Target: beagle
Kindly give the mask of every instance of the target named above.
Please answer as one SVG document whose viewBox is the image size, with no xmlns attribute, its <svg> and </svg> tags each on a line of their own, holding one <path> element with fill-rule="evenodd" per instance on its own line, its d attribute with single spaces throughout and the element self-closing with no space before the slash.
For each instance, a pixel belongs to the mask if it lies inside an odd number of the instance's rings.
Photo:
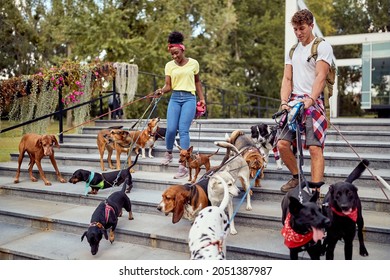
<svg viewBox="0 0 390 280">
<path fill-rule="evenodd" d="M 183 218 L 193 222 L 198 213 L 204 208 L 210 205 L 207 193 L 208 178 L 203 178 L 195 184 L 173 185 L 167 188 L 162 194 L 162 199 L 158 206 L 157 205 L 157 209 L 162 212 L 166 215 L 170 215 L 168 214 L 173 212 L 172 223 L 177 223 Z"/>
</svg>

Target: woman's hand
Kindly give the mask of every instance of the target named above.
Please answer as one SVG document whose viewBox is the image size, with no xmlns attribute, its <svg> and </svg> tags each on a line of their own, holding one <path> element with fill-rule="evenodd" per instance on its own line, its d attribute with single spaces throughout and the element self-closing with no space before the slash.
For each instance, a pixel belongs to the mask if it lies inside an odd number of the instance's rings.
<svg viewBox="0 0 390 280">
<path fill-rule="evenodd" d="M 154 93 L 154 95 L 161 96 L 163 95 L 163 91 L 160 87 L 160 89 L 157 89 Z"/>
</svg>

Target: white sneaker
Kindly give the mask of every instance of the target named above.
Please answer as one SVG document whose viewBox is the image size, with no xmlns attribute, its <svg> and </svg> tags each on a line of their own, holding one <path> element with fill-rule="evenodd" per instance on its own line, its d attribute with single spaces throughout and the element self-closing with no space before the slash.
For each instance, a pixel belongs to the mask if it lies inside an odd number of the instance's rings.
<svg viewBox="0 0 390 280">
<path fill-rule="evenodd" d="M 177 179 L 182 178 L 188 175 L 188 170 L 185 166 L 181 165 L 179 165 L 178 173 L 175 174 L 174 179 Z"/>
<path fill-rule="evenodd" d="M 161 161 L 161 165 L 167 165 L 171 162 L 172 162 L 173 157 L 172 153 L 165 152 L 164 158 L 162 162 Z"/>
</svg>

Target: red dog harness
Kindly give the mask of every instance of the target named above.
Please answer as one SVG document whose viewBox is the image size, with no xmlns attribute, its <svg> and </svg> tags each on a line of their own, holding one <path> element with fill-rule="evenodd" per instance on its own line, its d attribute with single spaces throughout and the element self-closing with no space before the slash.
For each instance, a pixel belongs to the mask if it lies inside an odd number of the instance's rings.
<svg viewBox="0 0 390 280">
<path fill-rule="evenodd" d="M 284 226 L 281 231 L 282 236 L 283 235 L 284 239 L 284 243 L 289 249 L 294 248 L 301 247 L 310 242 L 313 238 L 313 232 L 311 231 L 305 234 L 300 234 L 296 232 L 291 228 L 290 223 L 291 215 L 289 212 L 285 220 Z"/>
<path fill-rule="evenodd" d="M 108 223 L 110 212 L 113 211 L 114 213 L 114 210 L 111 206 L 106 203 L 105 210 L 105 214 L 106 224 Z"/>
</svg>

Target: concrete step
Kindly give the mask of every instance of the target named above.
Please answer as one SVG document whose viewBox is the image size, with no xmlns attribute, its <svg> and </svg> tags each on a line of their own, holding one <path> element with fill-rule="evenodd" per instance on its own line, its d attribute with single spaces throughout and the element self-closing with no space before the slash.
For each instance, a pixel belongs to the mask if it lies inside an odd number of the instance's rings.
<svg viewBox="0 0 390 280">
<path fill-rule="evenodd" d="M 21 229 L 21 233 L 16 231 L 14 226 L 9 230 L 13 235 L 2 234 L 0 238 L 3 239 L 0 251 L 29 251 L 35 255 L 45 255 L 38 258 L 45 259 L 90 259 L 88 243 L 80 245 L 80 237 L 89 225 L 90 217 L 96 206 L 89 206 L 38 199 L 4 195 L 0 195 L 0 221 L 6 224 L 5 228 L 9 229 L 9 224 L 24 227 L 30 223 L 30 227 Z M 188 253 L 188 232 L 191 226 L 190 221 L 182 220 L 176 224 L 171 223 L 170 217 L 136 212 L 134 211 L 134 220 L 130 221 L 123 218 L 119 218 L 116 237 L 116 241 L 111 245 L 103 239 L 100 251 L 103 259 L 111 259 L 107 254 L 113 255 L 112 259 L 117 259 L 111 250 L 120 242 L 151 247 L 161 249 L 167 249 L 171 251 Z M 228 259 L 288 259 L 288 250 L 283 244 L 283 240 L 279 229 L 275 230 L 254 225 L 250 227 L 237 224 L 238 235 L 229 235 L 227 241 Z M 389 259 L 390 245 L 386 243 L 379 243 L 367 241 L 366 245 L 372 259 Z M 336 259 L 342 259 L 342 250 L 340 245 L 336 253 Z M 66 244 L 59 242 L 65 233 L 68 238 Z M 362 259 L 355 250 L 353 259 Z M 31 235 L 31 229 L 40 231 L 36 231 Z M 41 246 L 44 239 L 46 246 Z M 58 234 L 54 239 L 50 236 Z M 135 259 L 134 255 L 128 259 Z M 48 251 L 51 256 L 46 256 Z M 132 199 L 132 192 L 129 197 Z"/>
<path fill-rule="evenodd" d="M 353 153 L 379 153 L 390 156 L 390 142 L 386 142 L 377 140 L 375 138 L 371 138 L 371 140 L 361 141 L 362 140 L 349 141 L 347 142 L 342 139 L 336 140 L 332 140 L 327 138 L 325 149 L 325 153 L 330 152 L 340 152 L 344 153 L 348 152 Z M 202 136 L 191 134 L 191 144 L 196 148 L 201 147 L 214 148 L 216 147 L 214 143 L 216 141 L 225 141 L 224 134 L 220 134 L 218 137 L 214 136 Z M 96 145 L 96 134 L 74 134 L 72 135 L 64 135 L 64 142 L 62 145 L 63 149 L 68 144 L 85 144 Z M 164 146 L 165 142 L 162 140 L 156 141 L 156 145 L 160 146 Z M 390 139 L 390 132 L 389 134 L 387 139 Z"/>
<path fill-rule="evenodd" d="M 343 131 L 390 131 L 390 119 L 380 119 L 346 118 L 338 118 L 334 119 L 331 119 L 328 128 Z M 275 121 L 269 118 L 243 118 L 241 119 L 198 119 L 193 121 L 192 126 L 193 128 L 197 127 L 206 128 L 216 128 L 214 127 L 222 128 L 247 129 L 251 127 L 252 125 L 260 123 L 275 124 Z M 129 120 L 99 120 L 95 121 L 95 125 L 99 127 L 106 127 L 120 125 L 127 127 L 131 127 L 137 120 L 127 119 Z M 165 118 L 161 120 L 161 127 L 166 122 Z M 138 126 L 142 128 L 142 125 Z"/>
<path fill-rule="evenodd" d="M 77 204 L 78 205 L 96 206 L 99 202 L 107 197 L 113 192 L 119 189 L 119 187 L 99 191 L 98 195 L 92 195 L 84 196 L 85 184 L 81 183 L 75 185 L 67 183 L 63 184 L 54 181 L 52 187 L 43 187 L 25 180 L 16 185 L 11 182 L 6 182 L 2 184 L 1 195 L 11 200 L 17 197 L 24 198 L 39 199 L 43 198 L 48 201 Z M 260 189 L 256 188 L 253 189 L 254 193 L 252 200 L 253 209 L 250 211 L 245 210 L 245 202 L 243 202 L 244 192 L 234 199 L 233 203 L 237 213 L 235 220 L 236 224 L 246 227 L 257 227 L 275 230 L 280 229 L 281 219 L 281 209 L 280 205 L 283 195 L 279 190 L 279 185 L 270 183 Z M 361 197 L 365 221 L 365 237 L 367 241 L 372 241 L 390 244 L 390 202 L 385 200 L 378 190 L 363 189 L 359 191 Z M 155 188 L 151 186 L 144 189 L 140 182 L 134 175 L 134 186 L 130 195 L 132 201 L 133 211 L 148 214 L 161 216 L 161 213 L 156 209 L 161 200 L 161 194 L 170 185 L 165 183 L 165 187 Z M 327 185 L 322 188 L 322 196 L 326 193 L 328 187 Z M 147 174 L 135 174 L 141 176 L 146 180 Z M 170 184 L 179 183 L 176 181 Z M 12 216 L 8 213 L 9 218 Z"/>
<path fill-rule="evenodd" d="M 390 130 L 381 130 L 383 129 L 369 131 L 363 130 L 337 130 L 333 127 L 329 127 L 327 135 L 327 140 L 334 141 L 340 141 L 344 142 L 348 141 L 370 141 L 374 140 L 379 142 L 388 141 L 390 137 Z M 199 135 L 199 130 L 202 136 L 211 137 L 224 137 L 226 133 L 230 135 L 236 128 L 233 123 L 230 127 L 220 128 L 222 127 L 212 127 L 192 126 L 190 129 L 190 133 L 191 139 L 196 139 Z M 105 126 L 89 126 L 83 128 L 81 135 L 86 135 L 86 137 L 93 135 L 96 137 L 97 133 L 102 129 L 108 128 Z M 252 124 L 247 127 L 241 129 L 244 133 L 249 135 L 251 134 L 250 127 L 254 124 Z M 68 135 L 70 139 L 73 136 L 70 134 L 64 134 L 64 140 Z M 124 126 L 123 129 L 130 130 L 131 127 Z M 165 127 L 167 126 L 161 123 L 161 127 Z M 266 123 L 273 125 L 275 123 L 269 122 Z M 142 127 L 138 128 L 141 129 Z"/>
<path fill-rule="evenodd" d="M 86 154 L 66 154 L 56 153 L 56 160 L 62 175 L 69 178 L 75 170 L 80 168 L 98 172 L 102 172 L 100 168 L 100 159 L 98 155 Z M 177 171 L 179 164 L 175 159 L 169 166 L 161 166 L 161 157 L 139 159 L 133 170 L 152 172 L 156 174 L 166 173 L 173 177 Z M 341 166 L 325 166 L 325 182 L 331 184 L 346 178 L 358 163 L 357 159 L 354 164 L 351 163 L 349 167 Z M 370 187 L 377 184 L 374 175 L 378 175 L 382 177 L 388 182 L 390 181 L 390 174 L 389 169 L 378 169 L 370 166 L 356 182 L 359 186 L 366 187 Z M 277 180 L 282 182 L 290 179 L 291 175 L 287 168 L 284 165 L 281 170 L 277 169 L 275 164 L 270 163 L 264 171 L 265 177 L 262 181 L 273 180 Z M 0 176 L 7 176 L 14 177 L 16 173 L 17 165 L 16 161 L 4 162 L 0 164 Z M 56 180 L 54 169 L 48 159 L 43 159 L 42 165 L 46 175 L 49 180 Z M 21 177 L 28 178 L 28 164 L 27 159 L 22 163 L 21 170 Z M 310 167 L 306 160 L 303 169 L 305 177 L 310 181 Z M 126 156 L 122 154 L 121 161 L 121 167 L 127 166 L 126 160 Z M 221 162 L 217 160 L 211 160 L 211 166 L 218 166 Z M 39 176 L 36 165 L 32 170 L 38 179 Z M 108 168 L 107 162 L 105 160 L 105 167 Z M 203 168 L 200 174 L 205 171 Z M 115 156 L 113 162 L 115 166 Z"/>
<path fill-rule="evenodd" d="M 324 151 L 325 165 L 331 167 L 345 167 L 354 168 L 360 160 L 359 158 L 369 159 L 371 168 L 380 169 L 390 169 L 390 152 L 389 154 L 378 152 L 379 153 L 367 152 L 349 152 L 350 150 L 346 148 L 346 152 L 338 151 L 333 152 L 329 151 Z M 80 156 L 80 160 L 85 156 L 91 157 L 92 162 L 96 160 L 96 157 L 100 162 L 100 158 L 96 143 L 84 143 L 80 144 L 72 143 L 67 144 L 62 144 L 60 149 L 55 150 L 56 159 L 63 160 L 70 159 L 72 154 L 76 154 Z M 155 158 L 159 158 L 161 162 L 166 150 L 164 145 L 161 141 L 157 141 L 152 153 Z M 214 153 L 218 150 L 218 146 L 210 147 L 201 146 L 194 146 L 194 153 L 210 154 Z M 220 148 L 218 154 L 214 155 L 211 159 L 217 162 L 217 166 L 222 160 L 226 151 L 224 148 Z M 311 163 L 311 159 L 307 150 L 303 150 L 304 164 L 309 166 Z M 10 160 L 16 163 L 20 154 L 16 152 L 10 154 Z M 269 157 L 269 163 L 275 163 L 275 162 L 272 150 Z M 173 151 L 174 158 L 179 158 L 179 151 L 175 148 Z M 114 161 L 116 159 L 115 150 L 112 157 Z M 107 159 L 107 151 L 105 151 L 104 159 Z M 44 157 L 42 161 L 48 161 L 48 157 Z M 79 164 L 74 162 L 72 163 L 68 162 L 68 164 Z M 122 157 L 127 158 L 123 152 Z M 146 150 L 146 156 L 148 156 L 148 150 Z M 27 161 L 27 156 L 25 156 L 25 160 Z M 132 157 L 134 157 L 134 151 Z"/>
</svg>

